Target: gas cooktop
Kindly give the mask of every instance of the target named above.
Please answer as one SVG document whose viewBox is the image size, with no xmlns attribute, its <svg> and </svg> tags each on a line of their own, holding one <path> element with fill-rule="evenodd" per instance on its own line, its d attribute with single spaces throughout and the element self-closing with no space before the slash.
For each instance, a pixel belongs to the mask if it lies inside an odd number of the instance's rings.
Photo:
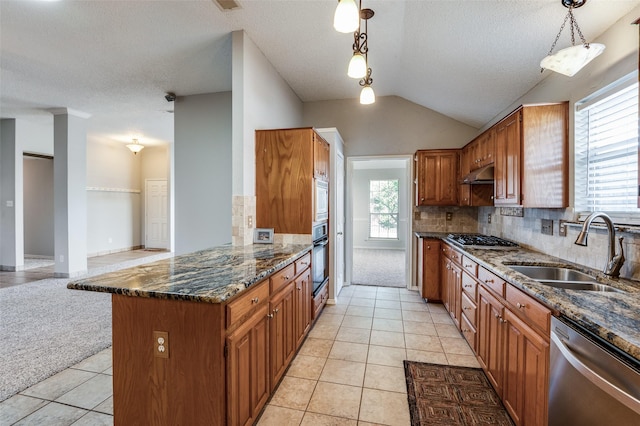
<svg viewBox="0 0 640 426">
<path fill-rule="evenodd" d="M 447 238 L 450 241 L 460 246 L 465 247 L 492 248 L 500 248 L 519 247 L 519 245 L 513 242 L 497 237 L 479 234 L 449 234 Z"/>
</svg>

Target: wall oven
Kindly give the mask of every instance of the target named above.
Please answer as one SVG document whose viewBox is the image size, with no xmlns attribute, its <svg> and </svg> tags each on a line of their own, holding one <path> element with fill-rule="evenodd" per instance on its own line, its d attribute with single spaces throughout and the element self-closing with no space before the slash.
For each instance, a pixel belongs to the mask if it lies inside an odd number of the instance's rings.
<svg viewBox="0 0 640 426">
<path fill-rule="evenodd" d="M 326 222 L 315 225 L 312 232 L 313 240 L 313 255 L 311 268 L 312 272 L 313 288 L 313 295 L 315 296 L 320 289 L 329 278 L 329 263 L 328 230 L 328 223 Z"/>
<path fill-rule="evenodd" d="M 329 193 L 328 182 L 317 179 L 315 179 L 315 189 L 314 212 L 315 210 L 314 219 L 315 222 L 325 222 L 328 220 L 329 212 Z"/>
</svg>

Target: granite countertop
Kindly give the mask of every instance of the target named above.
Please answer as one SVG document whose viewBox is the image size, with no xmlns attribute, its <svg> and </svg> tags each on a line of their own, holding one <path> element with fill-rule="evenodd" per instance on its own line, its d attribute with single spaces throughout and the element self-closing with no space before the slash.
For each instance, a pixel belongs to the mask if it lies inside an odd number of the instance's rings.
<svg viewBox="0 0 640 426">
<path fill-rule="evenodd" d="M 568 318 L 640 361 L 640 282 L 621 278 L 613 279 L 596 270 L 555 257 L 524 248 L 491 249 L 463 248 L 455 247 L 470 258 L 516 287 L 531 295 L 561 316 Z M 626 293 L 570 290 L 546 286 L 513 270 L 508 265 L 534 265 L 561 266 L 579 270 L 595 277 L 597 281 L 625 291 Z M 447 234 L 426 232 L 414 234 L 421 238 L 446 238 Z"/>
<path fill-rule="evenodd" d="M 183 255 L 72 282 L 66 286 L 70 289 L 104 292 L 139 297 L 156 298 L 213 303 L 221 303 L 293 262 L 308 251 L 312 249 L 311 245 L 254 244 L 246 246 L 237 246 L 227 245 Z"/>
</svg>

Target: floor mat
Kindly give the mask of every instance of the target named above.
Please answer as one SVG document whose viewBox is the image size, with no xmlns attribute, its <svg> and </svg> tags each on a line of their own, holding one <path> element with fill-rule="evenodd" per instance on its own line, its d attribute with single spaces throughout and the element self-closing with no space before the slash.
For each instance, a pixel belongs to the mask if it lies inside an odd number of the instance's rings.
<svg viewBox="0 0 640 426">
<path fill-rule="evenodd" d="M 404 360 L 404 364 L 412 426 L 433 425 L 514 425 L 500 400 L 481 369 L 440 365 L 408 361 Z"/>
</svg>

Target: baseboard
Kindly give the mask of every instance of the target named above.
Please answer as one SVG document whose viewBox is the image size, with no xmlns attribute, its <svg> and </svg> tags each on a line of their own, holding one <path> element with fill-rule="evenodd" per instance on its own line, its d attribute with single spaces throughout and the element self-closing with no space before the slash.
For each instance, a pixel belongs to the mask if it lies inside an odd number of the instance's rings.
<svg viewBox="0 0 640 426">
<path fill-rule="evenodd" d="M 132 246 L 127 248 L 123 248 L 112 250 L 103 251 L 92 253 L 87 254 L 88 258 L 107 255 L 136 250 L 144 249 L 144 245 L 138 245 L 136 246 Z"/>
</svg>

